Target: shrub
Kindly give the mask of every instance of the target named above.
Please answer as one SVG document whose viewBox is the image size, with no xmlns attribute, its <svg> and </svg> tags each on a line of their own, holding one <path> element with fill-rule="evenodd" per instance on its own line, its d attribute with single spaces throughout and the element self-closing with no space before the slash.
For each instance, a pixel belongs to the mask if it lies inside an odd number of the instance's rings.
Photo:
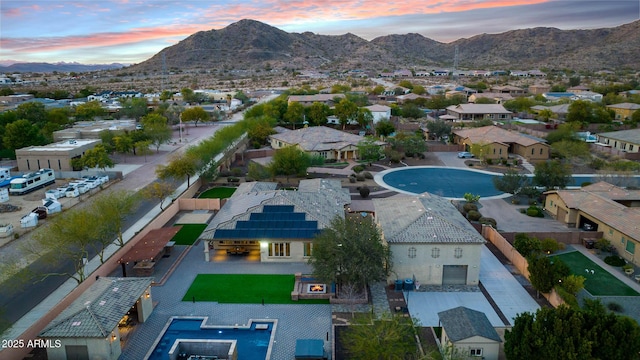
<svg viewBox="0 0 640 360">
<path fill-rule="evenodd" d="M 501 164 L 504 165 L 508 165 L 508 163 L 506 159 L 501 159 Z"/>
<path fill-rule="evenodd" d="M 518 166 L 518 159 L 513 159 L 513 166 Z"/>
<path fill-rule="evenodd" d="M 366 179 L 372 179 L 374 178 L 370 171 L 365 171 L 362 173 Z"/>
<path fill-rule="evenodd" d="M 352 183 L 356 183 L 356 178 L 354 177 L 349 177 L 349 182 Z"/>
<path fill-rule="evenodd" d="M 610 251 L 611 247 L 611 242 L 608 240 L 604 238 L 599 238 L 594 245 L 595 248 L 602 251 Z"/>
<path fill-rule="evenodd" d="M 467 213 L 467 218 L 472 221 L 477 221 L 482 217 L 481 213 L 475 210 L 472 210 Z"/>
<path fill-rule="evenodd" d="M 359 173 L 363 171 L 364 170 L 364 166 L 362 165 L 357 165 L 352 168 L 352 169 L 355 173 Z"/>
<path fill-rule="evenodd" d="M 494 218 L 482 217 L 478 220 L 481 224 L 489 225 L 493 227 L 493 228 L 497 228 L 497 223 L 495 219 Z"/>
<path fill-rule="evenodd" d="M 493 160 L 491 159 L 486 159 L 486 161 L 487 165 L 491 165 L 493 164 Z"/>
<path fill-rule="evenodd" d="M 242 176 L 243 172 L 244 171 L 240 168 L 235 167 L 237 168 L 231 168 L 231 175 L 238 177 Z"/>
<path fill-rule="evenodd" d="M 561 243 L 559 243 L 556 239 L 550 238 L 546 238 L 541 240 L 541 249 L 543 252 L 550 253 L 555 253 L 556 251 L 561 250 L 565 248 L 565 244 Z"/>
<path fill-rule="evenodd" d="M 227 177 L 231 176 L 231 172 L 228 170 L 222 170 L 221 172 L 220 170 L 219 176 L 222 177 Z"/>
<path fill-rule="evenodd" d="M 359 181 L 365 181 L 365 176 L 363 174 L 359 173 L 356 176 L 356 180 Z"/>
<path fill-rule="evenodd" d="M 361 186 L 359 190 L 360 195 L 362 198 L 366 198 L 368 197 L 370 193 L 370 189 L 366 186 Z"/>
<path fill-rule="evenodd" d="M 533 199 L 529 199 L 528 204 L 531 206 L 535 206 L 537 205 L 537 201 Z"/>
<path fill-rule="evenodd" d="M 474 203 L 479 201 L 480 199 L 480 195 L 475 195 L 471 193 L 465 193 L 463 196 L 464 199 L 469 203 Z"/>
<path fill-rule="evenodd" d="M 531 207 L 526 210 L 526 214 L 531 217 L 537 217 L 538 215 L 538 209 L 534 207 Z"/>
<path fill-rule="evenodd" d="M 474 210 L 472 211 L 476 211 L 478 210 L 478 206 L 476 204 L 472 203 L 466 203 L 463 205 L 463 209 L 465 213 L 469 213 L 467 212 Z"/>
<path fill-rule="evenodd" d="M 619 256 L 615 255 L 613 255 L 605 257 L 604 262 L 609 265 L 618 267 L 622 266 L 626 264 L 625 260 Z"/>
<path fill-rule="evenodd" d="M 623 308 L 620 304 L 613 302 L 611 302 L 607 304 L 607 308 L 612 311 L 620 313 L 623 312 Z"/>
</svg>

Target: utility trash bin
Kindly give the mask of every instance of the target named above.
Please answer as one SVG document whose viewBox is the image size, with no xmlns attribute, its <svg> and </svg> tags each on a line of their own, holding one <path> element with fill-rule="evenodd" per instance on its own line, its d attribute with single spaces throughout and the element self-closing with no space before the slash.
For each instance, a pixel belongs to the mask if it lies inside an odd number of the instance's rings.
<svg viewBox="0 0 640 360">
<path fill-rule="evenodd" d="M 408 290 L 409 291 L 413 290 L 413 286 L 414 286 L 413 280 L 408 278 L 404 282 L 404 290 Z"/>
<path fill-rule="evenodd" d="M 403 280 L 396 280 L 395 283 L 395 291 L 402 291 L 403 287 Z"/>
</svg>

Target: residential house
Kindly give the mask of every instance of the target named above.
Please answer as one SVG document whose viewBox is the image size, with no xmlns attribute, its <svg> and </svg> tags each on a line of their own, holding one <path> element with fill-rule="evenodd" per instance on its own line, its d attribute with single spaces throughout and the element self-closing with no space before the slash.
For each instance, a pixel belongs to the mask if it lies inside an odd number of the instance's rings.
<svg viewBox="0 0 640 360">
<path fill-rule="evenodd" d="M 345 98 L 345 94 L 316 94 L 314 95 L 291 95 L 288 99 L 288 103 L 297 102 L 305 106 L 309 106 L 316 102 L 322 103 L 331 107 L 335 105 L 335 103 L 341 99 Z"/>
<path fill-rule="evenodd" d="M 455 118 L 454 122 L 465 122 L 487 119 L 495 121 L 507 121 L 512 119 L 512 113 L 506 109 L 500 104 L 460 104 L 458 105 L 452 105 L 446 108 L 447 115 L 454 116 Z"/>
<path fill-rule="evenodd" d="M 528 71 L 529 75 L 533 77 L 546 77 L 547 75 L 547 74 L 537 69 L 533 69 Z"/>
<path fill-rule="evenodd" d="M 551 111 L 555 116 L 555 119 L 559 120 L 563 120 L 566 119 L 566 118 L 570 104 L 561 104 L 557 105 L 551 106 L 536 105 L 530 108 L 536 114 L 543 110 L 547 109 Z"/>
<path fill-rule="evenodd" d="M 512 95 L 508 93 L 490 92 L 486 92 L 484 93 L 476 93 L 469 96 L 468 101 L 470 103 L 476 103 L 477 100 L 482 98 L 489 99 L 493 101 L 497 104 L 501 104 L 507 101 L 514 99 Z"/>
<path fill-rule="evenodd" d="M 380 121 L 385 120 L 389 120 L 391 117 L 391 108 L 388 106 L 375 104 L 377 105 L 372 105 L 364 107 L 369 110 L 371 113 L 373 117 L 373 124 L 377 124 Z"/>
<path fill-rule="evenodd" d="M 575 94 L 569 98 L 572 100 L 583 100 L 597 102 L 601 102 L 603 98 L 602 94 L 589 91 L 582 91 L 578 92 L 574 92 L 573 94 Z"/>
<path fill-rule="evenodd" d="M 622 103 L 607 105 L 606 108 L 611 109 L 615 114 L 615 119 L 622 121 L 630 119 L 636 111 L 640 110 L 640 104 L 633 103 L 629 103 L 625 102 L 626 103 Z"/>
<path fill-rule="evenodd" d="M 414 93 L 408 93 L 410 94 L 396 96 L 396 99 L 399 104 L 402 104 L 408 101 L 412 101 L 418 99 L 428 99 L 431 97 L 428 95 L 418 95 Z"/>
<path fill-rule="evenodd" d="M 550 147 L 544 140 L 528 135 L 503 129 L 497 126 L 487 126 L 483 127 L 453 130 L 453 142 L 456 144 L 463 144 L 469 150 L 473 144 L 480 144 L 484 145 L 482 157 L 486 159 L 506 159 L 511 155 L 519 155 L 531 162 L 549 160 L 551 151 Z"/>
<path fill-rule="evenodd" d="M 461 306 L 437 313 L 442 330 L 440 341 L 441 346 L 446 349 L 452 347 L 456 349 L 458 354 L 466 358 L 474 359 L 495 360 L 499 359 L 500 344 L 502 340 L 484 313 L 466 307 Z"/>
<path fill-rule="evenodd" d="M 398 279 L 412 279 L 416 284 L 435 285 L 477 285 L 479 280 L 481 248 L 486 241 L 459 212 L 450 200 L 427 193 L 416 196 L 396 196 L 388 198 L 373 199 L 375 210 L 375 219 L 381 231 L 383 240 L 390 248 L 394 272 L 387 281 L 392 282 Z"/>
<path fill-rule="evenodd" d="M 591 90 L 591 88 L 587 86 L 583 85 L 576 85 L 578 86 L 574 86 L 567 89 L 567 92 L 570 92 L 575 94 L 585 92 L 590 92 Z"/>
<path fill-rule="evenodd" d="M 510 95 L 514 97 L 522 96 L 526 95 L 527 90 L 516 86 L 509 85 L 505 85 L 503 86 L 492 86 L 490 89 L 491 92 L 496 93 L 505 93 Z"/>
<path fill-rule="evenodd" d="M 300 180 L 298 190 L 278 190 L 276 183 L 255 182 L 243 183 L 227 201 L 205 229 L 200 238 L 204 240 L 205 261 L 211 261 L 214 257 L 210 253 L 259 255 L 260 262 L 306 262 L 312 254 L 312 241 L 317 234 L 329 225 L 335 217 L 345 218 L 345 208 L 351 201 L 350 195 L 347 189 L 342 188 L 340 180 L 326 179 Z"/>
<path fill-rule="evenodd" d="M 551 86 L 546 84 L 545 85 L 541 84 L 533 84 L 528 87 L 528 92 L 533 95 L 537 95 L 545 93 L 550 91 L 551 90 Z"/>
<path fill-rule="evenodd" d="M 542 94 L 542 95 L 546 100 L 551 101 L 555 101 L 563 99 L 571 99 L 576 94 L 569 92 L 547 92 Z"/>
<path fill-rule="evenodd" d="M 613 185 L 607 182 L 603 181 L 577 189 L 567 190 L 553 190 L 545 193 L 545 204 L 544 209 L 556 219 L 569 227 L 594 230 L 602 233 L 602 237 L 610 241 L 617 250 L 618 254 L 626 260 L 635 264 L 640 264 L 640 257 L 635 257 L 635 252 L 640 242 L 640 196 L 640 190 L 630 190 Z"/>
<path fill-rule="evenodd" d="M 153 310 L 153 303 L 151 295 L 151 278 L 138 278 L 134 277 L 118 278 L 101 277 L 63 311 L 39 334 L 40 338 L 50 341 L 52 345 L 46 347 L 48 360 L 87 359 L 94 359 L 117 360 L 121 354 L 121 327 L 131 327 L 133 323 L 141 323 L 146 321 Z"/>
<path fill-rule="evenodd" d="M 611 147 L 615 149 L 630 153 L 636 153 L 640 152 L 640 129 L 632 129 L 630 130 L 626 130 L 610 132 L 603 133 L 597 134 L 598 138 L 598 143 Z"/>
<path fill-rule="evenodd" d="M 364 137 L 323 126 L 317 126 L 313 127 L 307 127 L 295 130 L 291 130 L 269 136 L 272 149 L 279 149 L 290 146 L 296 146 L 311 155 L 316 155 L 326 159 L 341 161 L 358 158 L 358 149 L 357 145 L 364 139 Z M 381 147 L 385 146 L 385 142 L 375 141 Z"/>
<path fill-rule="evenodd" d="M 515 70 L 511 70 L 509 75 L 515 77 L 529 77 L 530 75 L 528 71 Z"/>
</svg>

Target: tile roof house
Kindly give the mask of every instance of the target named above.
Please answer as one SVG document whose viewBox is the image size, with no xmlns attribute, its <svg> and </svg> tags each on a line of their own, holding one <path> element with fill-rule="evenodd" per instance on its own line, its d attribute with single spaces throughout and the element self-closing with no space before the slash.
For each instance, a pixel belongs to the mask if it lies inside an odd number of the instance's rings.
<svg viewBox="0 0 640 360">
<path fill-rule="evenodd" d="M 526 94 L 527 90 L 516 86 L 509 85 L 505 85 L 503 86 L 492 86 L 490 89 L 491 92 L 496 93 L 507 93 L 514 97 L 520 96 L 524 96 Z"/>
<path fill-rule="evenodd" d="M 130 317 L 139 322 L 143 322 L 147 320 L 153 309 L 151 294 L 151 278 L 109 278 L 105 277 L 99 279 L 70 305 L 64 310 L 40 333 L 39 337 L 46 340 L 59 341 L 61 346 L 47 348 L 47 356 L 49 360 L 84 359 L 100 359 L 117 360 L 121 353 L 121 346 L 119 324 L 129 322 Z"/>
<path fill-rule="evenodd" d="M 460 354 L 465 357 L 489 360 L 497 360 L 499 357 L 499 348 L 502 340 L 484 313 L 461 306 L 444 311 L 438 313 L 439 320 L 442 327 L 442 332 L 440 340 L 441 344 L 444 348 L 455 347 Z"/>
<path fill-rule="evenodd" d="M 289 190 L 276 190 L 276 183 L 256 182 L 242 184 L 211 221 L 200 237 L 203 241 L 206 261 L 211 261 L 210 251 L 238 254 L 245 253 L 258 256 L 261 262 L 298 262 L 308 260 L 312 250 L 311 243 L 316 234 L 328 226 L 336 216 L 344 217 L 345 206 L 351 203 L 351 198 L 347 189 L 342 188 L 339 180 L 321 179 L 301 180 L 297 191 Z"/>
<path fill-rule="evenodd" d="M 640 110 L 640 104 L 630 103 L 619 103 L 617 104 L 606 105 L 606 108 L 615 111 L 615 120 L 626 120 L 631 118 L 634 112 Z"/>
<path fill-rule="evenodd" d="M 392 281 L 398 279 L 414 279 L 416 284 L 441 285 L 454 284 L 477 285 L 480 267 L 480 253 L 485 240 L 461 214 L 449 200 L 429 193 L 424 193 L 417 196 L 397 196 L 380 199 L 373 199 L 375 210 L 375 219 L 381 231 L 383 240 L 387 243 L 391 251 L 395 277 L 387 280 Z"/>
<path fill-rule="evenodd" d="M 478 99 L 483 98 L 487 98 L 493 100 L 497 104 L 501 104 L 506 101 L 512 100 L 515 98 L 507 92 L 506 93 L 498 92 L 486 92 L 484 93 L 476 93 L 469 96 L 468 102 L 475 103 Z"/>
<path fill-rule="evenodd" d="M 474 121 L 486 119 L 497 121 L 506 121 L 512 119 L 512 113 L 499 104 L 460 104 L 458 105 L 452 105 L 446 108 L 447 115 L 455 116 L 454 122 Z"/>
<path fill-rule="evenodd" d="M 585 228 L 585 223 L 590 228 L 602 233 L 602 237 L 610 241 L 618 250 L 618 254 L 628 261 L 638 264 L 638 257 L 635 256 L 636 248 L 640 242 L 640 197 L 640 190 L 628 190 L 602 181 L 597 183 L 573 190 L 553 190 L 545 193 L 545 210 L 560 222 L 565 223 L 568 227 Z"/>
<path fill-rule="evenodd" d="M 386 120 L 388 121 L 391 117 L 391 109 L 389 106 L 376 104 L 374 105 L 366 106 L 365 108 L 369 110 L 372 114 L 373 118 L 373 124 L 377 124 L 379 121 Z"/>
<path fill-rule="evenodd" d="M 506 130 L 496 126 L 487 126 L 483 127 L 453 130 L 453 142 L 456 144 L 463 144 L 469 150 L 473 144 L 483 144 L 488 146 L 483 155 L 484 159 L 506 159 L 510 154 L 515 155 L 519 155 L 525 158 L 529 161 L 541 161 L 549 159 L 550 155 L 550 147 L 544 140 L 536 138 L 532 136 L 512 131 Z"/>
<path fill-rule="evenodd" d="M 327 105 L 331 107 L 336 104 L 336 99 L 340 99 L 345 98 L 345 94 L 317 94 L 313 95 L 291 95 L 288 99 L 288 103 L 297 102 L 305 106 L 309 106 L 316 102 L 322 103 Z"/>
<path fill-rule="evenodd" d="M 640 152 L 640 129 L 633 129 L 629 130 L 624 130 L 597 134 L 599 144 L 603 144 L 611 147 L 614 149 L 620 150 L 629 153 L 636 153 Z"/>
<path fill-rule="evenodd" d="M 323 126 L 317 126 L 313 127 L 307 127 L 295 130 L 287 131 L 269 136 L 272 149 L 279 149 L 290 146 L 296 146 L 302 150 L 312 155 L 320 156 L 326 159 L 346 160 L 358 158 L 358 150 L 357 145 L 364 140 L 364 137 Z M 378 141 L 374 142 L 381 147 L 385 146 L 385 142 Z"/>
</svg>

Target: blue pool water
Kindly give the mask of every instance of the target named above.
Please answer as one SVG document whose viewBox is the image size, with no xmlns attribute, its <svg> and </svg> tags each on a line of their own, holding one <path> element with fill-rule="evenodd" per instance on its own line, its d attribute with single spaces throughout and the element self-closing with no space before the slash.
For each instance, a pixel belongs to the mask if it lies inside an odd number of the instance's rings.
<svg viewBox="0 0 640 360">
<path fill-rule="evenodd" d="M 237 340 L 238 360 L 265 360 L 268 349 L 273 328 L 273 322 L 253 322 L 249 328 L 201 328 L 203 319 L 173 319 L 171 323 L 162 336 L 158 344 L 149 358 L 149 360 L 163 360 L 168 359 L 168 353 L 176 339 Z M 268 324 L 268 330 L 256 330 L 256 324 Z"/>
<path fill-rule="evenodd" d="M 465 193 L 471 193 L 475 195 L 479 195 L 483 198 L 505 195 L 494 187 L 493 178 L 500 175 L 493 173 L 471 169 L 438 167 L 410 167 L 385 171 L 376 176 L 376 181 L 383 186 L 397 191 L 418 194 L 426 192 L 448 198 L 463 198 Z M 594 183 L 602 180 L 602 178 L 589 174 L 578 174 L 572 176 L 572 182 L 566 186 L 571 187 L 580 187 L 584 182 Z M 635 187 L 640 181 L 639 177 L 634 175 L 634 179 L 624 179 L 628 183 L 632 180 Z M 615 184 L 615 177 L 609 181 Z M 526 176 L 533 177 L 530 173 Z"/>
<path fill-rule="evenodd" d="M 489 173 L 462 169 L 438 167 L 410 167 L 389 172 L 383 175 L 380 180 L 385 183 L 381 185 L 405 192 L 417 194 L 428 192 L 440 196 L 450 198 L 463 198 L 465 193 L 471 193 L 485 198 L 504 194 L 494 187 L 492 179 L 496 176 Z"/>
</svg>

